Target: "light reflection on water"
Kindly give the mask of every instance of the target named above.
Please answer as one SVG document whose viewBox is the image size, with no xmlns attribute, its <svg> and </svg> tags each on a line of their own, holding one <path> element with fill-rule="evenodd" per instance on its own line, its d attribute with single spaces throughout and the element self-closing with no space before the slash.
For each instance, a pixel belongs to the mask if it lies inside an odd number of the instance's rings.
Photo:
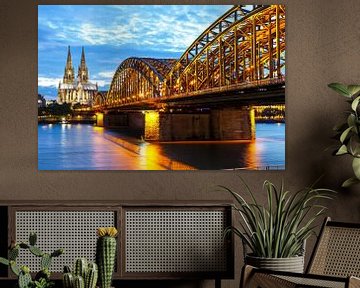
<svg viewBox="0 0 360 288">
<path fill-rule="evenodd" d="M 256 128 L 257 137 L 255 141 L 189 142 L 154 143 L 144 143 L 139 140 L 131 138 L 119 139 L 117 132 L 110 132 L 95 126 L 83 124 L 51 124 L 38 126 L 38 169 L 43 170 L 154 170 L 171 169 L 175 170 L 202 169 L 206 170 L 243 168 L 252 169 L 264 169 L 269 166 L 284 168 L 285 162 L 285 124 L 270 123 L 257 123 Z"/>
</svg>

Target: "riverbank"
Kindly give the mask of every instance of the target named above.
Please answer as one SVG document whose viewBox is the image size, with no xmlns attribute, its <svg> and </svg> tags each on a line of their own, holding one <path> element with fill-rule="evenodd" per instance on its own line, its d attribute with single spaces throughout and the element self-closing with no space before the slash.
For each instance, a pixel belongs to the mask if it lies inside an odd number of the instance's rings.
<svg viewBox="0 0 360 288">
<path fill-rule="evenodd" d="M 96 121 L 92 120 L 83 120 L 72 119 L 68 120 L 42 120 L 38 121 L 38 124 L 96 124 Z"/>
<path fill-rule="evenodd" d="M 96 124 L 96 118 L 92 117 L 88 118 L 89 117 L 62 117 L 58 116 L 60 117 L 38 117 L 38 124 L 62 124 L 66 123 L 75 124 Z"/>
<path fill-rule="evenodd" d="M 270 123 L 268 124 L 275 123 L 285 123 L 285 118 L 278 119 L 280 118 L 275 119 L 271 119 L 259 118 L 255 118 L 255 122 L 258 123 Z"/>
</svg>

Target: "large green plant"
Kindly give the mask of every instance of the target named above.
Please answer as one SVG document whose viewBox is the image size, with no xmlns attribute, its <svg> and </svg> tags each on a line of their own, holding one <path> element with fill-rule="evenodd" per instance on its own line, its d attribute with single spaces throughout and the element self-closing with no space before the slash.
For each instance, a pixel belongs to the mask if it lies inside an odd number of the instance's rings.
<svg viewBox="0 0 360 288">
<path fill-rule="evenodd" d="M 343 187 L 347 187 L 354 184 L 360 183 L 360 114 L 359 108 L 360 94 L 360 85 L 346 85 L 339 83 L 332 83 L 328 85 L 328 86 L 335 91 L 341 95 L 347 98 L 347 102 L 350 104 L 351 108 L 347 113 L 347 121 L 333 128 L 338 133 L 338 137 L 340 141 L 340 145 L 334 153 L 336 155 L 343 155 L 350 154 L 353 158 L 352 163 L 352 167 L 354 172 L 354 176 L 346 180 L 342 185 Z"/>
<path fill-rule="evenodd" d="M 263 206 L 256 200 L 253 193 L 249 187 L 244 183 L 246 193 L 250 196 L 251 202 L 246 201 L 240 194 L 224 186 L 220 186 L 233 195 L 236 201 L 233 207 L 240 215 L 239 227 L 230 227 L 226 229 L 226 233 L 233 232 L 243 240 L 244 244 L 248 246 L 252 252 L 252 256 L 271 258 L 284 258 L 296 256 L 301 254 L 304 242 L 313 233 L 316 226 L 314 223 L 317 218 L 324 213 L 326 207 L 318 204 L 318 200 L 325 199 L 331 199 L 334 191 L 326 189 L 305 188 L 295 193 L 291 193 L 285 190 L 282 184 L 279 190 L 270 181 L 264 181 L 264 188 L 267 193 L 267 205 Z"/>
</svg>

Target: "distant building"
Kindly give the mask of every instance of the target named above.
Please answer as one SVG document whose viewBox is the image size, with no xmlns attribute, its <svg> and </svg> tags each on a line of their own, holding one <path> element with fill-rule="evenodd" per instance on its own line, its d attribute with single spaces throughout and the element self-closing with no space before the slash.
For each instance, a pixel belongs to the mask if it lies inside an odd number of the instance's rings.
<svg viewBox="0 0 360 288">
<path fill-rule="evenodd" d="M 88 69 L 86 65 L 84 48 L 82 47 L 81 61 L 78 70 L 78 74 L 76 80 L 75 77 L 74 68 L 72 64 L 71 54 L 69 45 L 68 50 L 67 60 L 64 73 L 63 81 L 59 83 L 58 94 L 58 104 L 66 103 L 64 102 L 73 104 L 78 103 L 92 106 L 92 100 L 98 89 L 97 84 L 94 84 L 89 81 L 89 76 Z"/>
<path fill-rule="evenodd" d="M 38 108 L 41 108 L 46 107 L 46 101 L 44 97 L 40 94 L 38 94 Z"/>
<path fill-rule="evenodd" d="M 57 101 L 55 100 L 49 99 L 47 100 L 46 101 L 46 106 L 52 105 L 57 103 Z"/>
</svg>

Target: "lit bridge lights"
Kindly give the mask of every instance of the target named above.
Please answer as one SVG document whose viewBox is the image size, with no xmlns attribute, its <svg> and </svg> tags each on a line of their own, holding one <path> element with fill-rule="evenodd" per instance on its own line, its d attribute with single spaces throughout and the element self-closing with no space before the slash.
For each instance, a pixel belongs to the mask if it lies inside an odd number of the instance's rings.
<svg viewBox="0 0 360 288">
<path fill-rule="evenodd" d="M 97 110 L 130 107 L 147 107 L 168 101 L 172 99 L 180 99 L 215 93 L 235 92 L 239 94 L 245 89 L 257 87 L 259 92 L 266 92 L 268 86 L 279 85 L 284 89 L 285 79 L 285 5 L 241 5 L 234 6 L 206 29 L 190 46 L 179 59 L 128 58 L 121 63 L 114 74 L 108 94 L 97 94 L 93 102 Z"/>
</svg>

